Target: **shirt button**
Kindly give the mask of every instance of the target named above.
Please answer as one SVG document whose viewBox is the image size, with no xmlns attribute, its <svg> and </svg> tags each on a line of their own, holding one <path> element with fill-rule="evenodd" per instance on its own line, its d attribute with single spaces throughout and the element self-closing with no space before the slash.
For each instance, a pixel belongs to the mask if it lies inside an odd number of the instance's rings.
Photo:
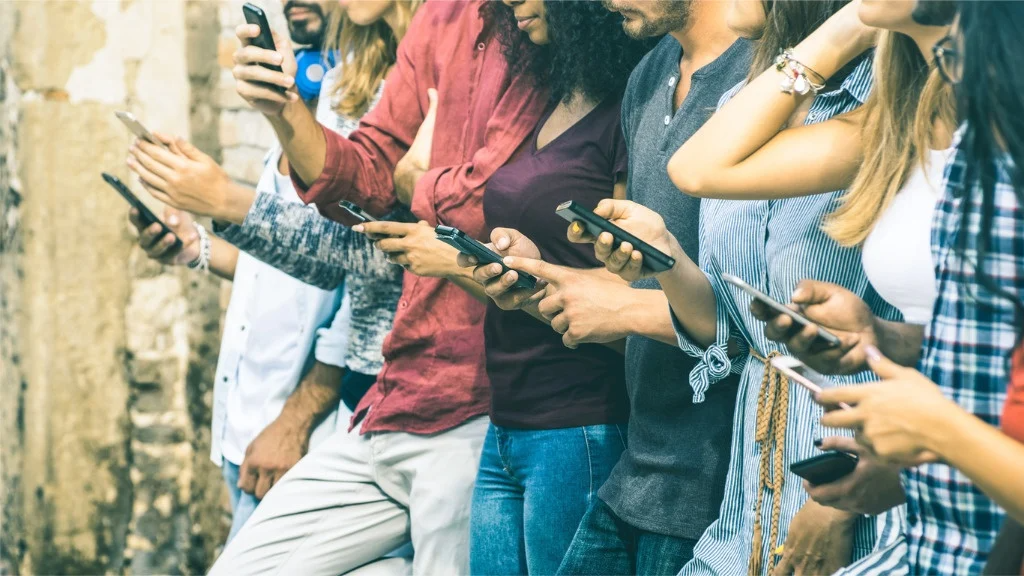
<svg viewBox="0 0 1024 576">
<path fill-rule="evenodd" d="M 666 115 L 664 119 L 664 123 L 667 127 L 669 125 L 671 121 L 671 117 L 670 115 Z"/>
<path fill-rule="evenodd" d="M 483 42 L 479 42 L 476 47 L 478 51 L 482 51 L 485 49 L 485 45 Z"/>
<path fill-rule="evenodd" d="M 243 324 L 240 328 L 241 331 L 245 331 L 246 328 Z"/>
<path fill-rule="evenodd" d="M 227 376 L 223 376 L 222 379 L 222 381 L 226 382 L 228 381 L 228 377 Z"/>
<path fill-rule="evenodd" d="M 676 81 L 676 77 L 672 76 L 674 77 L 670 77 L 668 81 L 668 85 L 669 87 L 673 87 L 674 86 Z"/>
</svg>

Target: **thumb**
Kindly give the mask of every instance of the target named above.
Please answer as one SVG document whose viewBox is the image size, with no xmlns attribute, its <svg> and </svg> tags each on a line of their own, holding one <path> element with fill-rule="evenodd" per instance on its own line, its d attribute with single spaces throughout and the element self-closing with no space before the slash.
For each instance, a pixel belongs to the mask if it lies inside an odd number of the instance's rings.
<svg viewBox="0 0 1024 576">
<path fill-rule="evenodd" d="M 865 354 L 870 368 L 882 379 L 890 379 L 898 377 L 906 368 L 897 364 L 884 356 L 881 353 L 875 346 L 867 345 L 865 348 Z"/>
<path fill-rule="evenodd" d="M 541 279 L 545 280 L 554 285 L 558 285 L 560 281 L 565 275 L 564 271 L 560 267 L 552 265 L 544 261 L 521 257 L 507 256 L 502 260 L 506 266 L 515 270 L 527 273 Z"/>
<path fill-rule="evenodd" d="M 502 251 L 506 251 L 518 240 L 521 235 L 518 231 L 508 228 L 496 228 L 491 232 L 490 239 L 496 249 Z"/>
<path fill-rule="evenodd" d="M 805 280 L 800 282 L 794 291 L 791 297 L 792 302 L 803 306 L 807 306 L 824 303 L 836 293 L 836 286 L 833 284 L 811 280 Z"/>
<path fill-rule="evenodd" d="M 631 208 L 633 203 L 627 200 L 618 200 L 606 198 L 600 201 L 594 209 L 594 214 L 602 218 L 609 220 L 621 219 L 627 217 Z"/>
<path fill-rule="evenodd" d="M 855 438 L 843 436 L 831 436 L 823 439 L 817 446 L 821 451 L 840 451 L 855 454 L 861 454 L 862 448 Z"/>
<path fill-rule="evenodd" d="M 283 34 L 279 34 L 275 31 L 272 31 L 272 36 L 275 44 L 276 52 L 280 53 L 283 55 L 292 53 L 292 45 L 288 36 Z"/>
</svg>

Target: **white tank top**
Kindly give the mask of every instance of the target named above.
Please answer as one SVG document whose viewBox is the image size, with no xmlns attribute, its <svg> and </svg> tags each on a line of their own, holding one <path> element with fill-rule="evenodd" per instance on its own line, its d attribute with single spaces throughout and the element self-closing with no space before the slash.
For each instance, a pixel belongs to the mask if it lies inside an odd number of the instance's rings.
<svg viewBox="0 0 1024 576">
<path fill-rule="evenodd" d="M 931 319 L 937 294 L 934 267 L 931 252 L 931 221 L 939 197 L 945 165 L 953 150 L 930 151 L 926 166 L 916 166 L 905 184 L 876 223 L 863 245 L 862 261 L 867 277 L 878 294 L 902 313 L 905 322 L 913 324 L 927 324 Z"/>
</svg>

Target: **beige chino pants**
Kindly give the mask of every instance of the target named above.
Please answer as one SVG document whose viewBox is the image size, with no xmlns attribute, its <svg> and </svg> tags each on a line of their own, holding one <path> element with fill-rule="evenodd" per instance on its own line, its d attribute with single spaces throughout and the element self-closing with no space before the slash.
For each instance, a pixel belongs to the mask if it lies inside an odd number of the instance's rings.
<svg viewBox="0 0 1024 576">
<path fill-rule="evenodd" d="M 357 430 L 337 433 L 308 454 L 272 488 L 212 568 L 210 575 L 271 575 L 336 576 L 358 570 L 359 576 L 407 573 L 408 565 L 398 559 L 380 559 L 411 540 L 414 550 L 412 573 L 427 576 L 468 574 L 469 517 L 472 494 L 488 420 L 480 416 L 454 429 L 428 436 L 394 432 L 382 432 L 359 435 Z"/>
</svg>

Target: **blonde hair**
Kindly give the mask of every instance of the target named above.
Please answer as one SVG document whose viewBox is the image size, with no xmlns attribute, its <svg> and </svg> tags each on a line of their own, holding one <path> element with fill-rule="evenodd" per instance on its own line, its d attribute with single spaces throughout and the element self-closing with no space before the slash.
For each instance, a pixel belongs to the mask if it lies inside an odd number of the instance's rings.
<svg viewBox="0 0 1024 576">
<path fill-rule="evenodd" d="M 327 52 L 337 51 L 343 69 L 328 93 L 334 102 L 333 107 L 335 112 L 357 120 L 366 113 L 387 73 L 395 62 L 399 40 L 404 34 L 422 0 L 395 0 L 395 8 L 398 16 L 397 30 L 393 30 L 383 19 L 366 26 L 356 25 L 345 15 L 344 10 L 335 10 L 331 15 L 324 48 Z"/>
<path fill-rule="evenodd" d="M 932 135 L 937 121 L 947 127 L 955 127 L 955 98 L 952 90 L 922 57 L 915 43 L 906 35 L 883 31 L 876 51 L 874 65 L 875 86 L 864 107 L 864 121 L 862 127 L 863 161 L 857 175 L 840 202 L 839 208 L 826 218 L 823 229 L 842 246 L 856 246 L 864 241 L 881 215 L 904 184 L 915 166 L 925 165 L 929 150 L 935 148 Z"/>
</svg>

